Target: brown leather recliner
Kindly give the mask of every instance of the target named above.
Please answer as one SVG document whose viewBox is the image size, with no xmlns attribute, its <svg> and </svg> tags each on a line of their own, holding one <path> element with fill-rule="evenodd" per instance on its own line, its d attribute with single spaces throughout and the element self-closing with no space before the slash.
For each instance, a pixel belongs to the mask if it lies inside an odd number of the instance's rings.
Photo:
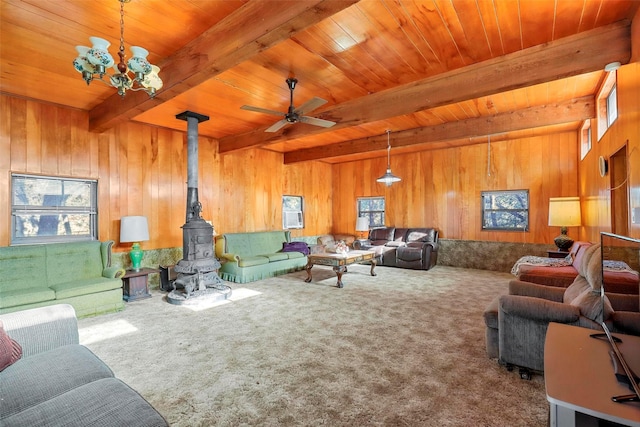
<svg viewBox="0 0 640 427">
<path fill-rule="evenodd" d="M 374 250 L 379 258 L 379 265 L 415 269 L 428 270 L 436 264 L 437 260 L 438 238 L 438 231 L 433 228 L 406 228 L 384 227 L 370 230 L 368 240 L 354 242 L 354 248 Z"/>
</svg>

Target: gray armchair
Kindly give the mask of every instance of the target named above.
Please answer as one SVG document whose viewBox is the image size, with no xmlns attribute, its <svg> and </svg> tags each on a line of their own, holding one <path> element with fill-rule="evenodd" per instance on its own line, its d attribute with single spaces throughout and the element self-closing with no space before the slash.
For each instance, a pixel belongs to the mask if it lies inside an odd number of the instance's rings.
<svg viewBox="0 0 640 427">
<path fill-rule="evenodd" d="M 541 372 L 544 370 L 544 344 L 548 325 L 551 321 L 600 330 L 599 322 L 603 319 L 610 321 L 613 310 L 607 298 L 603 307 L 600 291 L 602 281 L 600 245 L 594 245 L 588 249 L 578 270 L 579 275 L 567 289 L 514 280 L 509 283 L 509 294 L 497 297 L 485 311 L 484 316 L 486 327 L 486 344 L 489 357 L 497 357 L 499 362 L 509 367 L 516 366 L 520 367 L 520 373 L 523 378 L 530 378 L 529 370 Z"/>
</svg>

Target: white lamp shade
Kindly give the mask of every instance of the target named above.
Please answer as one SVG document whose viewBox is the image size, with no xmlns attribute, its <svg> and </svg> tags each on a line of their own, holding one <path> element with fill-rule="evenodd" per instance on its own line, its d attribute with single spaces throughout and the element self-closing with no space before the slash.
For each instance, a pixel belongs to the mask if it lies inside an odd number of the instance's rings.
<svg viewBox="0 0 640 427">
<path fill-rule="evenodd" d="M 577 226 L 581 226 L 581 218 L 580 201 L 579 197 L 562 197 L 558 198 L 549 198 L 549 226 L 557 226 L 562 227 Z"/>
<path fill-rule="evenodd" d="M 368 231 L 369 229 L 369 218 L 367 217 L 358 217 L 356 223 L 356 228 L 355 226 L 356 231 Z"/>
<path fill-rule="evenodd" d="M 121 218 L 120 237 L 120 243 L 133 242 L 149 241 L 149 235 L 147 218 L 144 216 L 126 216 Z"/>
</svg>

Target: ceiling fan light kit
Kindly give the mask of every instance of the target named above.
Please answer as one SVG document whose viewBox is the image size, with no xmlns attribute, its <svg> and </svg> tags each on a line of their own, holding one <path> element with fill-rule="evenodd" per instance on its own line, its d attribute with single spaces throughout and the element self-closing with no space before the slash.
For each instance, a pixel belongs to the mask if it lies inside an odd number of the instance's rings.
<svg viewBox="0 0 640 427">
<path fill-rule="evenodd" d="M 395 182 L 401 181 L 400 177 L 396 176 L 391 172 L 390 163 L 390 148 L 391 150 L 390 141 L 390 130 L 387 130 L 388 143 L 387 148 L 388 159 L 386 172 L 383 176 L 379 177 L 376 181 L 385 184 L 385 186 L 389 187 Z"/>
<path fill-rule="evenodd" d="M 94 76 L 98 75 L 98 80 L 117 89 L 119 95 L 124 97 L 127 90 L 138 91 L 145 91 L 152 99 L 158 90 L 162 88 L 163 83 L 158 74 L 160 70 L 158 66 L 150 64 L 146 57 L 149 52 L 142 47 L 134 46 L 130 48 L 132 56 L 125 64 L 124 31 L 124 4 L 131 0 L 118 0 L 120 4 L 120 44 L 118 53 L 119 63 L 115 63 L 114 59 L 108 51 L 110 44 L 107 40 L 97 37 L 89 37 L 93 47 L 81 46 L 75 46 L 79 56 L 73 60 L 74 67 L 82 76 L 88 85 L 94 80 Z M 113 68 L 113 74 L 106 73 L 108 68 Z"/>
<path fill-rule="evenodd" d="M 321 98 L 315 97 L 295 109 L 293 101 L 293 93 L 298 82 L 296 78 L 287 78 L 286 82 L 290 92 L 290 104 L 286 113 L 247 105 L 243 105 L 240 109 L 261 113 L 280 116 L 284 116 L 284 118 L 267 128 L 264 132 L 276 132 L 288 124 L 292 124 L 300 122 L 327 128 L 336 124 L 335 122 L 303 115 L 323 106 L 327 101 Z"/>
</svg>

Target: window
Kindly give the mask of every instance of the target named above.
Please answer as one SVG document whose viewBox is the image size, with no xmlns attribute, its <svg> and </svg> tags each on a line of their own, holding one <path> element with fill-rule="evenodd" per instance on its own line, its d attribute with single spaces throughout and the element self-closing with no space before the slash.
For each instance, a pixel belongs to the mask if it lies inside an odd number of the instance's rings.
<svg viewBox="0 0 640 427">
<path fill-rule="evenodd" d="M 97 180 L 89 180 L 12 174 L 12 191 L 11 244 L 26 244 L 60 242 L 76 240 L 97 240 Z"/>
<path fill-rule="evenodd" d="M 607 122 L 609 128 L 618 117 L 617 106 L 617 85 L 614 84 L 613 88 L 607 97 Z"/>
<path fill-rule="evenodd" d="M 357 217 L 369 217 L 369 227 L 381 227 L 385 226 L 385 201 L 384 197 L 366 197 L 366 198 L 357 198 Z"/>
<path fill-rule="evenodd" d="M 482 230 L 526 231 L 528 231 L 529 219 L 529 195 L 528 190 L 511 190 L 507 191 L 488 191 L 482 192 L 482 199 L 481 203 L 482 209 Z"/>
<path fill-rule="evenodd" d="M 283 196 L 282 204 L 283 229 L 300 229 L 304 228 L 304 218 L 303 213 L 304 203 L 302 196 Z"/>
<path fill-rule="evenodd" d="M 607 72 L 607 75 L 600 89 L 596 98 L 597 132 L 598 140 L 600 140 L 609 127 L 614 123 L 618 116 L 617 103 L 617 87 L 616 83 L 617 73 L 616 71 Z"/>
<path fill-rule="evenodd" d="M 591 121 L 588 119 L 584 121 L 584 122 L 581 128 L 580 134 L 581 148 L 581 160 L 584 159 L 587 154 L 591 149 L 592 145 Z"/>
</svg>

